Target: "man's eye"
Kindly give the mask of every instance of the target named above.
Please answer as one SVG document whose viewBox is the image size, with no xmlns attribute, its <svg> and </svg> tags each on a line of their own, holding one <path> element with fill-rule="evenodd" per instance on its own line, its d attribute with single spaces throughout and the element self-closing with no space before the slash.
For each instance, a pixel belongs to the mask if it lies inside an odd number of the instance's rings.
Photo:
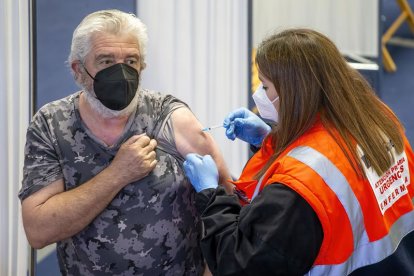
<svg viewBox="0 0 414 276">
<path fill-rule="evenodd" d="M 263 85 L 263 88 L 266 92 L 268 88 L 269 87 L 264 86 Z"/>
<path fill-rule="evenodd" d="M 105 65 L 107 65 L 112 64 L 112 60 L 106 59 L 102 60 L 98 63 Z"/>
<path fill-rule="evenodd" d="M 137 64 L 137 60 L 133 59 L 134 60 L 127 60 L 127 64 L 129 65 L 133 65 Z"/>
</svg>

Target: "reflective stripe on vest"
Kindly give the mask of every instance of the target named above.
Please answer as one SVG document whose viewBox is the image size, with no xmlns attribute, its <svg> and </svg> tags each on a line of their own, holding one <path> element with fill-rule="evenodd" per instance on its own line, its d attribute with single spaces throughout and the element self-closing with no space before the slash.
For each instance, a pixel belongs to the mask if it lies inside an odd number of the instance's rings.
<svg viewBox="0 0 414 276">
<path fill-rule="evenodd" d="M 351 224 L 355 249 L 351 256 L 344 262 L 340 264 L 330 265 L 317 265 L 312 268 L 307 275 L 346 275 L 361 267 L 376 263 L 391 255 L 396 249 L 401 239 L 414 229 L 414 210 L 404 215 L 395 222 L 391 228 L 388 234 L 381 239 L 370 243 L 364 226 L 362 210 L 358 201 L 346 178 L 336 166 L 327 158 L 321 153 L 310 147 L 304 146 L 300 146 L 289 152 L 288 156 L 294 158 L 308 166 L 314 170 L 334 192 L 343 206 L 347 214 Z"/>
</svg>

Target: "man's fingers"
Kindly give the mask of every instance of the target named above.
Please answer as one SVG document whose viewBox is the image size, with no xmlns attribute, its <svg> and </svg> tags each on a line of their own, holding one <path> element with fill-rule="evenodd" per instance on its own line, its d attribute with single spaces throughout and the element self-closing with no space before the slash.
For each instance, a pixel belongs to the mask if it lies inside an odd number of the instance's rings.
<svg viewBox="0 0 414 276">
<path fill-rule="evenodd" d="M 129 145 L 134 143 L 144 137 L 147 137 L 149 141 L 149 137 L 145 135 L 147 134 L 143 133 L 142 134 L 134 135 L 127 140 L 124 144 Z"/>
<path fill-rule="evenodd" d="M 141 134 L 139 135 L 135 135 L 128 139 L 124 144 L 127 145 L 133 145 L 134 147 L 141 148 L 145 149 L 145 154 L 147 154 L 154 150 L 155 149 L 157 145 L 157 141 L 155 139 L 151 139 L 147 136 L 145 134 Z"/>
<path fill-rule="evenodd" d="M 155 139 L 151 139 L 147 136 L 143 136 L 136 140 L 135 143 L 136 145 L 141 147 L 143 148 L 150 147 L 151 149 L 150 151 L 156 148 L 157 143 Z"/>
<path fill-rule="evenodd" d="M 152 151 L 147 154 L 147 158 L 150 160 L 155 160 L 156 159 L 156 155 L 155 151 Z"/>
<path fill-rule="evenodd" d="M 152 170 L 156 165 L 158 161 L 157 162 L 157 158 L 156 160 L 154 157 L 152 161 L 150 161 L 149 166 L 151 169 Z"/>
<path fill-rule="evenodd" d="M 155 139 L 151 139 L 149 144 L 152 148 L 153 146 L 153 149 L 155 149 L 157 145 L 157 141 Z"/>
<path fill-rule="evenodd" d="M 143 146 L 144 150 L 145 148 L 145 153 L 148 154 L 154 151 L 157 145 L 157 144 L 156 140 L 152 139 L 151 139 L 147 145 Z"/>
<path fill-rule="evenodd" d="M 155 159 L 151 162 L 150 167 L 153 168 L 156 166 L 157 162 L 157 160 Z"/>
</svg>

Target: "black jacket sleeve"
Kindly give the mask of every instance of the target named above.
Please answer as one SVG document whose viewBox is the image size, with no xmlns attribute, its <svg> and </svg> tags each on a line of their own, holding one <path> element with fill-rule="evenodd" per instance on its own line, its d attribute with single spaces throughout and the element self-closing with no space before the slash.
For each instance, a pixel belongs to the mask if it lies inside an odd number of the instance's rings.
<svg viewBox="0 0 414 276">
<path fill-rule="evenodd" d="M 266 186 L 263 190 L 249 205 L 241 207 L 238 198 L 234 195 L 227 195 L 222 187 L 205 190 L 197 194 L 197 208 L 201 214 L 204 230 L 201 246 L 205 257 L 210 269 L 214 275 L 302 275 L 309 271 L 317 256 L 323 239 L 323 233 L 321 225 L 315 212 L 306 201 L 291 189 L 279 183 Z"/>
</svg>

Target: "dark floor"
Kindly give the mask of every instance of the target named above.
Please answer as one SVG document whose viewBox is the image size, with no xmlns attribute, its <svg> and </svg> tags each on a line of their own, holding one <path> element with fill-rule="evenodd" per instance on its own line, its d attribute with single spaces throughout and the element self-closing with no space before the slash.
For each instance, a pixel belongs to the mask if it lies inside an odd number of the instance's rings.
<svg viewBox="0 0 414 276">
<path fill-rule="evenodd" d="M 397 71 L 394 73 L 387 73 L 383 71 L 381 75 L 381 79 L 380 96 L 394 111 L 405 127 L 407 136 L 410 141 L 411 145 L 414 145 L 414 48 L 403 47 L 390 45 L 387 47 L 397 67 Z M 384 30 L 386 30 L 400 13 L 399 7 L 395 1 L 387 0 L 382 1 L 384 18 Z M 411 39 L 414 43 L 414 34 L 408 26 L 407 21 L 396 31 L 396 36 Z M 414 0 L 409 0 L 410 5 L 414 10 Z"/>
</svg>

